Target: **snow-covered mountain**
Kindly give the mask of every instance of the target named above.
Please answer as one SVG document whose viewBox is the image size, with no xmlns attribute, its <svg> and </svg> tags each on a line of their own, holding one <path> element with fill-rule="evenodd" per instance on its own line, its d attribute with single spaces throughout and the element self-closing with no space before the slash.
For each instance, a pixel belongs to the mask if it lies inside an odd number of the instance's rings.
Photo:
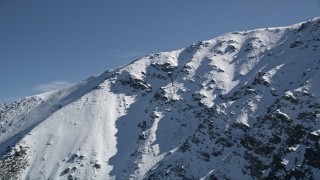
<svg viewBox="0 0 320 180">
<path fill-rule="evenodd" d="M 180 50 L 148 55 L 125 66 L 111 70 L 67 88 L 23 99 L 8 105 L 0 105 L 0 178 L 41 179 L 262 179 L 281 179 L 320 178 L 320 17 L 288 27 L 259 29 L 243 32 L 228 33 L 207 41 L 202 41 Z"/>
</svg>

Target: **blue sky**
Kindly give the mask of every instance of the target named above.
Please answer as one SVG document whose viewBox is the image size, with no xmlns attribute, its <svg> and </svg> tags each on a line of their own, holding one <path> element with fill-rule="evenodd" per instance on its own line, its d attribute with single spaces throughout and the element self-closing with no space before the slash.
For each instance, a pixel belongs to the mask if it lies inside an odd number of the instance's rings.
<svg viewBox="0 0 320 180">
<path fill-rule="evenodd" d="M 226 32 L 268 27 L 283 26 L 289 25 L 320 16 L 320 0 L 202 0 L 198 1 L 186 0 L 139 0 L 135 1 L 127 0 L 110 1 L 106 0 L 0 0 L 0 102 L 8 102 L 20 98 L 62 87 L 79 82 L 89 77 L 103 72 L 108 69 L 117 67 L 128 63 L 137 58 L 150 53 L 179 49 L 201 40 L 210 39 Z"/>
</svg>

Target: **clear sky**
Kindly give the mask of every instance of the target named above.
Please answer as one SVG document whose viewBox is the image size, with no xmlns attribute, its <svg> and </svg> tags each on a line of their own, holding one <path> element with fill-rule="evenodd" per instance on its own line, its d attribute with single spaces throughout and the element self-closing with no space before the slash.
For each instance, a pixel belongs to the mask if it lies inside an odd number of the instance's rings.
<svg viewBox="0 0 320 180">
<path fill-rule="evenodd" d="M 201 40 L 206 40 L 227 32 L 289 25 L 320 16 L 320 0 L 201 0 L 197 1 L 193 0 L 103 0 L 0 0 L 0 102 L 7 102 L 20 98 L 76 83 L 93 75 L 99 74 L 108 69 L 124 65 L 139 57 L 152 53 L 179 49 Z"/>
</svg>

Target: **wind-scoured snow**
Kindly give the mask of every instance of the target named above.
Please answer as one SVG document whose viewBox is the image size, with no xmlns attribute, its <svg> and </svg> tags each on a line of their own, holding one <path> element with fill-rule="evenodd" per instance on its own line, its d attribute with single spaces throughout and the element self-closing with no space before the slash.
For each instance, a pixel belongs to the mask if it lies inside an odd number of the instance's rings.
<svg viewBox="0 0 320 180">
<path fill-rule="evenodd" d="M 120 68 L 107 71 L 100 75 L 63 89 L 22 99 L 11 104 L 0 106 L 0 177 L 7 179 L 184 179 L 233 179 L 320 178 L 320 88 L 320 17 L 288 27 L 258 29 L 249 31 L 228 33 L 207 41 L 202 41 L 180 50 L 148 55 Z"/>
</svg>

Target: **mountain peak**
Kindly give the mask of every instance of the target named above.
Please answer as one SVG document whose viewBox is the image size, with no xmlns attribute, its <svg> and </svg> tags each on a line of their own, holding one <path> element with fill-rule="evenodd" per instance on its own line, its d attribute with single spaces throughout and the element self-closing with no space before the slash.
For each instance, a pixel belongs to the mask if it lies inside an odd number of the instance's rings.
<svg viewBox="0 0 320 180">
<path fill-rule="evenodd" d="M 319 136 L 320 126 L 320 89 L 320 63 L 319 55 L 320 37 L 320 17 L 312 20 L 286 27 L 257 29 L 249 31 L 227 33 L 210 40 L 202 41 L 176 51 L 158 53 L 145 56 L 125 66 L 111 70 L 70 87 L 52 92 L 23 99 L 0 108 L 0 174 L 7 178 L 36 179 L 63 179 L 68 178 L 93 179 L 150 179 L 154 178 L 191 179 L 244 178 L 248 179 L 279 178 L 320 178 L 320 166 L 317 158 L 320 154 Z"/>
</svg>

